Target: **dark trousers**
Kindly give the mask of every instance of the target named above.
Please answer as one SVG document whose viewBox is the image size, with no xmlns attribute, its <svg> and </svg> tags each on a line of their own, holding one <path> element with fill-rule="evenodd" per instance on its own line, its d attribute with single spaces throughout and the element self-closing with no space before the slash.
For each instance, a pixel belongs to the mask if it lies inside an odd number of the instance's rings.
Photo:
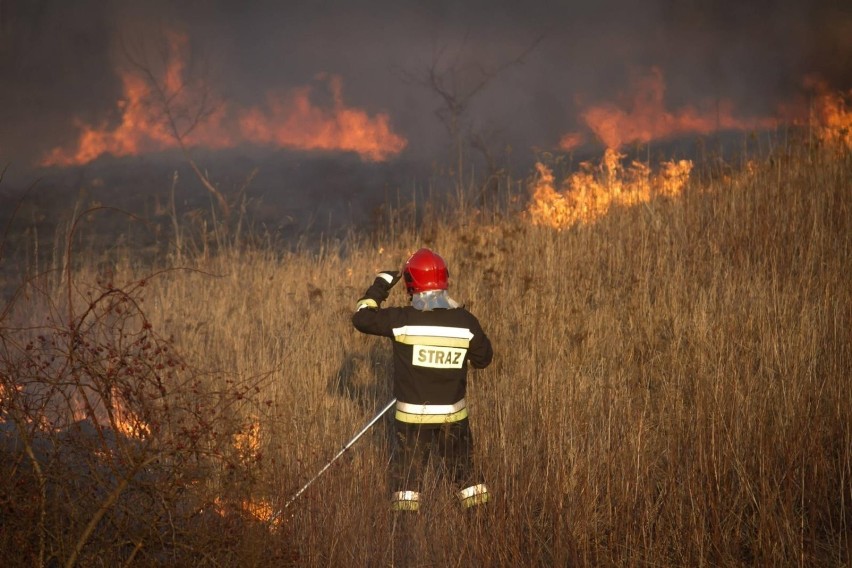
<svg viewBox="0 0 852 568">
<path fill-rule="evenodd" d="M 422 491 L 424 475 L 429 468 L 450 481 L 459 489 L 481 482 L 474 471 L 472 454 L 473 444 L 468 418 L 455 422 L 440 424 L 412 424 L 395 420 L 395 429 L 393 451 L 393 468 L 392 491 Z"/>
</svg>

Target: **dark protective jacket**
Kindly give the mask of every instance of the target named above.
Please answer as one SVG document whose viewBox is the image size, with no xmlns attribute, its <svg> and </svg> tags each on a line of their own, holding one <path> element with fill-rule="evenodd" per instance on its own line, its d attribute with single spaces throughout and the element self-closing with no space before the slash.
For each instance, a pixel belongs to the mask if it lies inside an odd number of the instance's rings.
<svg viewBox="0 0 852 568">
<path fill-rule="evenodd" d="M 491 362 L 493 354 L 491 344 L 476 317 L 464 308 L 442 309 L 423 311 L 408 306 L 388 308 L 362 307 L 352 317 L 353 325 L 361 332 L 393 339 L 394 368 L 394 395 L 401 402 L 414 404 L 451 405 L 463 399 L 466 391 L 467 363 L 476 368 L 484 368 Z"/>
</svg>

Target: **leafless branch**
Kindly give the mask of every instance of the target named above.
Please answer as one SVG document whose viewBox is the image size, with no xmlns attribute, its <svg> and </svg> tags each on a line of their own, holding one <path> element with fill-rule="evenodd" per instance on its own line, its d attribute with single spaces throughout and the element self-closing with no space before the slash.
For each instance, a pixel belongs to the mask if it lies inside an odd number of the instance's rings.
<svg viewBox="0 0 852 568">
<path fill-rule="evenodd" d="M 113 506 L 120 496 L 126 489 L 137 472 L 160 457 L 157 455 L 153 455 L 146 460 L 137 464 L 131 471 L 124 475 L 113 490 L 103 501 L 96 511 L 92 516 L 75 544 L 71 554 L 68 558 L 65 564 L 65 568 L 71 568 L 76 564 L 81 551 L 104 516 Z"/>
<path fill-rule="evenodd" d="M 205 86 L 199 89 L 197 93 L 193 93 L 193 106 L 181 109 L 177 102 L 179 96 L 185 93 L 186 85 L 182 82 L 174 92 L 169 92 L 154 72 L 153 66 L 143 59 L 135 56 L 125 46 L 124 54 L 128 62 L 142 74 L 154 91 L 164 119 L 172 136 L 178 145 L 185 159 L 195 175 L 205 188 L 215 199 L 225 219 L 229 218 L 231 210 L 229 202 L 213 183 L 208 175 L 199 168 L 187 144 L 187 137 L 216 111 L 216 105 L 212 102 L 209 88 Z"/>
</svg>

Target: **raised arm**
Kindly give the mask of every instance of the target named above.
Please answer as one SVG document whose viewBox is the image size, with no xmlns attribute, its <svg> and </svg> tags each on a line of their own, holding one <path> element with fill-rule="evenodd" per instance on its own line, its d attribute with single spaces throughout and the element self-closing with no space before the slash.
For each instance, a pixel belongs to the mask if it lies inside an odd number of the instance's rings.
<svg viewBox="0 0 852 568">
<path fill-rule="evenodd" d="M 399 281 L 401 274 L 397 271 L 387 270 L 379 273 L 373 283 L 356 303 L 356 310 L 352 317 L 352 321 L 355 328 L 364 333 L 386 336 L 392 336 L 392 326 L 388 317 L 383 317 L 381 305 L 387 298 L 391 289 Z"/>
</svg>

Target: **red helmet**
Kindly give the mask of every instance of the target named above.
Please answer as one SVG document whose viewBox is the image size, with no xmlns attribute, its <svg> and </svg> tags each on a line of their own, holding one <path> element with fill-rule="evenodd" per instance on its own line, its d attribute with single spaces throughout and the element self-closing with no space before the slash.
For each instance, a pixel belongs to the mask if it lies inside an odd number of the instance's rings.
<svg viewBox="0 0 852 568">
<path fill-rule="evenodd" d="M 447 289 L 449 273 L 445 262 L 442 257 L 426 248 L 422 248 L 413 254 L 405 263 L 403 273 L 408 293 L 411 295 L 427 291 Z"/>
</svg>

